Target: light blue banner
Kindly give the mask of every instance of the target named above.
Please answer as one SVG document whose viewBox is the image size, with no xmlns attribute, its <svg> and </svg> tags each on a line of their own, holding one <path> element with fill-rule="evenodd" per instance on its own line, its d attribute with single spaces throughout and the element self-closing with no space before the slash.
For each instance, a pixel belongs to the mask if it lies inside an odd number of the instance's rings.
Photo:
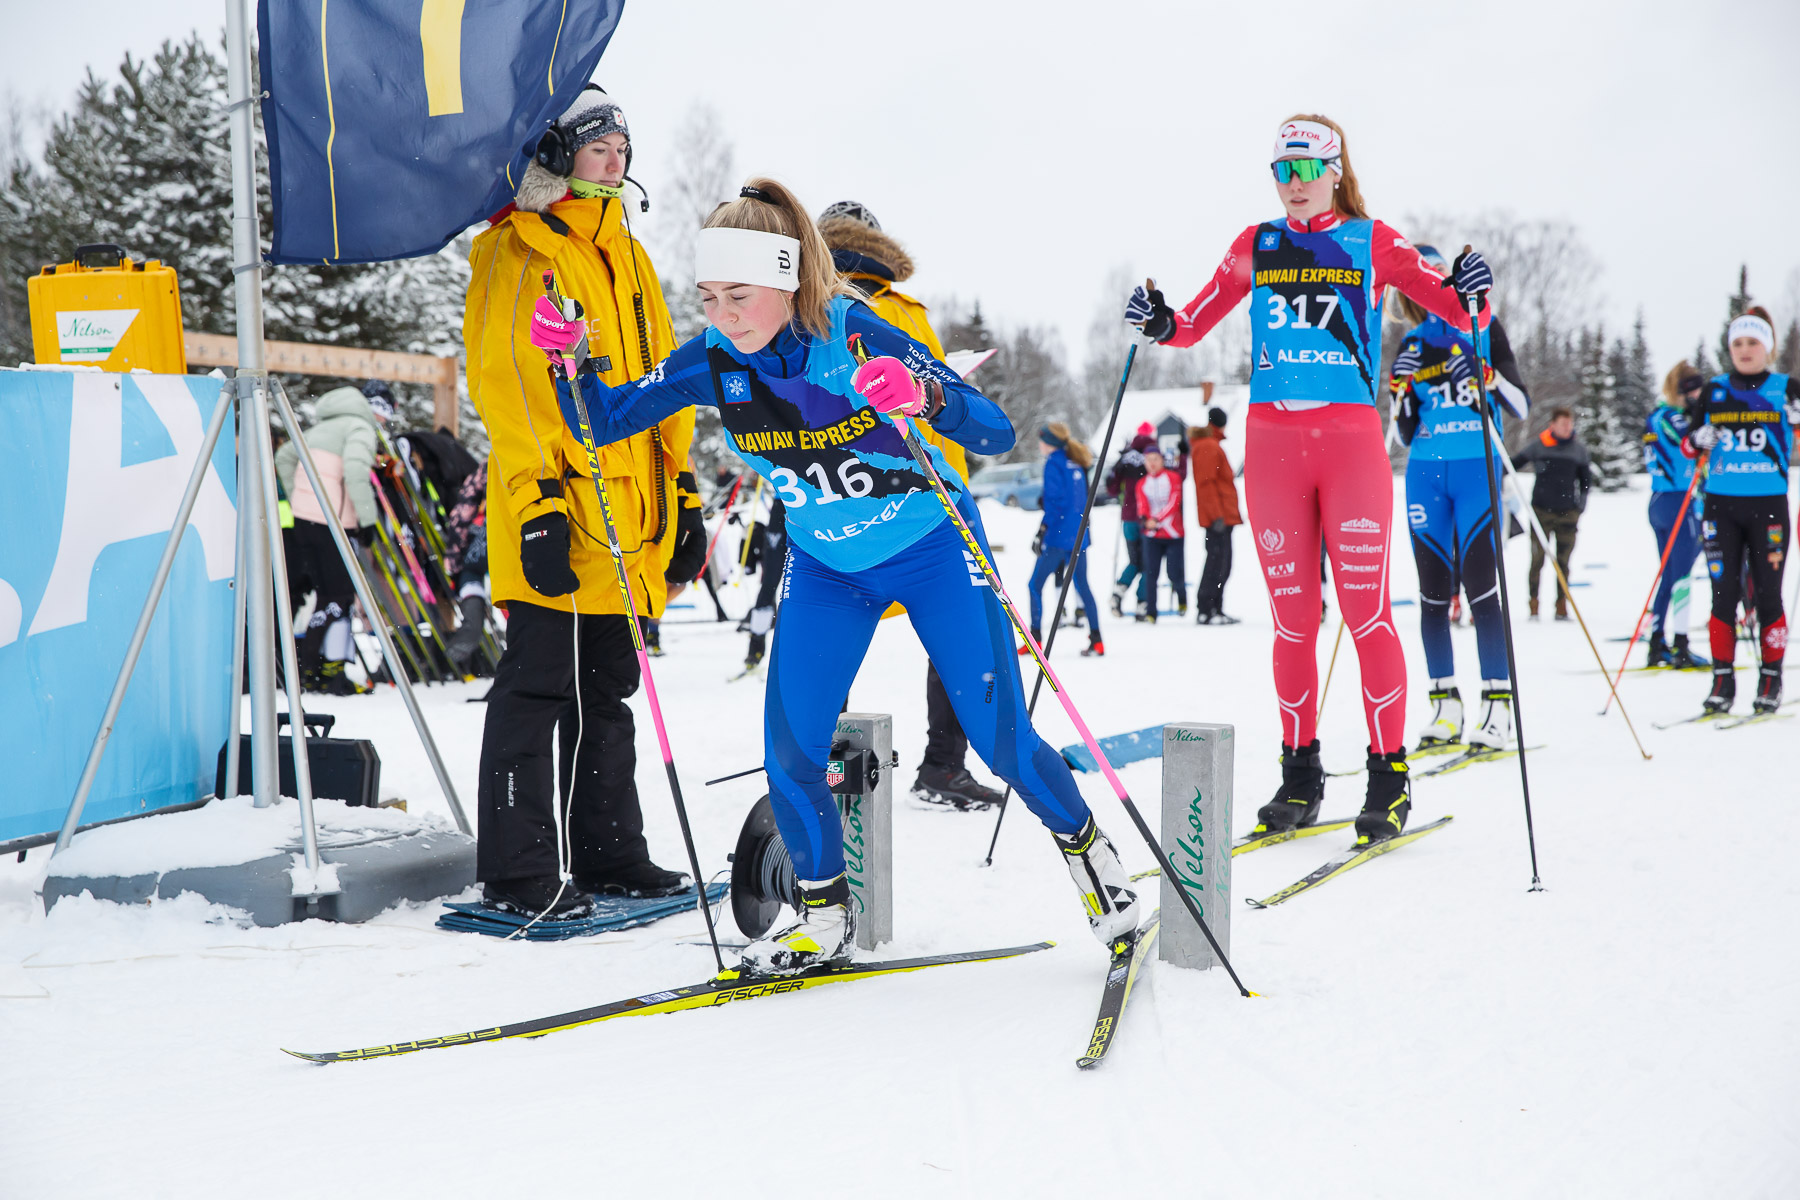
<svg viewBox="0 0 1800 1200">
<path fill-rule="evenodd" d="M 0 842 L 54 831 L 61 827 L 222 386 L 218 379 L 193 376 L 0 370 L 0 445 L 6 448 L 7 468 L 0 472 Z M 227 732 L 235 543 L 235 447 L 229 419 L 214 454 L 84 813 L 83 824 L 193 801 L 213 791 L 217 754 Z"/>
</svg>

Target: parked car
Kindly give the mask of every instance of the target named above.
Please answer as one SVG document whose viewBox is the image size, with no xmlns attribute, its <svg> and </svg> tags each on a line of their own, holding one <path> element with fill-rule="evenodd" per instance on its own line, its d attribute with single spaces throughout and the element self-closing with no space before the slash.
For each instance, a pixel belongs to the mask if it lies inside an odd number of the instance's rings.
<svg viewBox="0 0 1800 1200">
<path fill-rule="evenodd" d="M 988 498 L 1009 506 L 1031 509 L 1042 509 L 1043 461 L 989 465 L 970 481 L 970 491 L 977 499 Z"/>
</svg>

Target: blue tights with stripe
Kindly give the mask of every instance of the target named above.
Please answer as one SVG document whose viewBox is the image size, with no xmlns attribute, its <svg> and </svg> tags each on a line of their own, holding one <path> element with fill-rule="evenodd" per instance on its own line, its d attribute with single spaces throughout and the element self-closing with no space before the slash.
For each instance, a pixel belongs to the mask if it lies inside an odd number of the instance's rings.
<svg viewBox="0 0 1800 1200">
<path fill-rule="evenodd" d="M 838 715 L 882 615 L 892 601 L 901 603 L 942 681 L 973 748 L 1052 831 L 1067 835 L 1081 831 L 1090 813 L 1062 757 L 1039 737 L 1030 723 L 1010 623 L 951 522 L 945 521 L 911 546 L 871 569 L 849 575 L 827 568 L 794 541 L 770 660 L 765 699 L 765 760 L 774 815 L 800 880 L 829 880 L 845 869 L 840 813 L 823 777 Z M 977 519 L 969 517 L 972 528 L 982 537 Z"/>
</svg>

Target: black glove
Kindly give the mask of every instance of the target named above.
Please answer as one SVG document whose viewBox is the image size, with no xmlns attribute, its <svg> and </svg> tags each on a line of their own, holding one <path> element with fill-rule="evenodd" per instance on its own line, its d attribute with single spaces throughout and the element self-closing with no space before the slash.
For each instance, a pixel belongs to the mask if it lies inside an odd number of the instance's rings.
<svg viewBox="0 0 1800 1200">
<path fill-rule="evenodd" d="M 1217 518 L 1209 524 L 1208 532 L 1215 535 L 1219 535 L 1225 533 L 1228 528 L 1228 525 L 1224 518 Z"/>
<path fill-rule="evenodd" d="M 1491 270 L 1478 252 L 1466 249 L 1453 263 L 1450 282 L 1458 296 L 1461 307 L 1467 310 L 1469 296 L 1482 296 L 1494 287 L 1494 279 Z"/>
<path fill-rule="evenodd" d="M 1041 524 L 1037 530 L 1031 545 L 1031 550 L 1034 555 L 1041 555 L 1043 551 L 1046 532 L 1046 527 Z"/>
<path fill-rule="evenodd" d="M 560 512 L 550 512 L 526 522 L 521 528 L 521 567 L 527 583 L 536 591 L 547 597 L 567 595 L 578 590 L 581 582 L 569 565 L 570 549 L 570 534 L 567 516 Z"/>
<path fill-rule="evenodd" d="M 684 506 L 679 511 L 674 552 L 665 573 L 665 579 L 671 583 L 692 583 L 704 567 L 707 545 L 707 536 L 700 508 Z"/>
<path fill-rule="evenodd" d="M 1163 293 L 1147 281 L 1146 285 L 1140 285 L 1134 289 L 1127 302 L 1125 317 L 1128 324 L 1138 325 L 1146 337 L 1159 342 L 1165 341 L 1172 337 L 1176 328 L 1174 311 L 1167 305 Z"/>
<path fill-rule="evenodd" d="M 376 537 L 376 527 L 372 524 L 360 525 L 348 531 L 353 538 L 363 547 L 367 548 L 372 546 Z"/>
</svg>

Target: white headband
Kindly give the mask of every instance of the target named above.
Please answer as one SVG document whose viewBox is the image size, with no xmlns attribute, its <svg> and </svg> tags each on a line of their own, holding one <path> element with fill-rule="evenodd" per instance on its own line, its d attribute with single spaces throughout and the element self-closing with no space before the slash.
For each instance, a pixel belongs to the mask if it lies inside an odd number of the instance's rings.
<svg viewBox="0 0 1800 1200">
<path fill-rule="evenodd" d="M 1302 120 L 1284 123 L 1278 132 L 1270 162 L 1298 155 L 1328 161 L 1334 170 L 1342 174 L 1340 160 L 1343 150 L 1341 141 L 1335 131 L 1320 123 Z"/>
<path fill-rule="evenodd" d="M 700 231 L 695 258 L 695 277 L 697 281 L 743 283 L 765 286 L 794 293 L 799 287 L 800 244 L 795 238 L 753 230 L 729 228 L 705 228 Z"/>
<path fill-rule="evenodd" d="M 1729 343 L 1741 337 L 1753 338 L 1761 342 L 1771 356 L 1775 353 L 1775 337 L 1772 327 L 1768 322 L 1753 314 L 1744 314 L 1734 319 L 1728 329 L 1727 342 Z"/>
</svg>

